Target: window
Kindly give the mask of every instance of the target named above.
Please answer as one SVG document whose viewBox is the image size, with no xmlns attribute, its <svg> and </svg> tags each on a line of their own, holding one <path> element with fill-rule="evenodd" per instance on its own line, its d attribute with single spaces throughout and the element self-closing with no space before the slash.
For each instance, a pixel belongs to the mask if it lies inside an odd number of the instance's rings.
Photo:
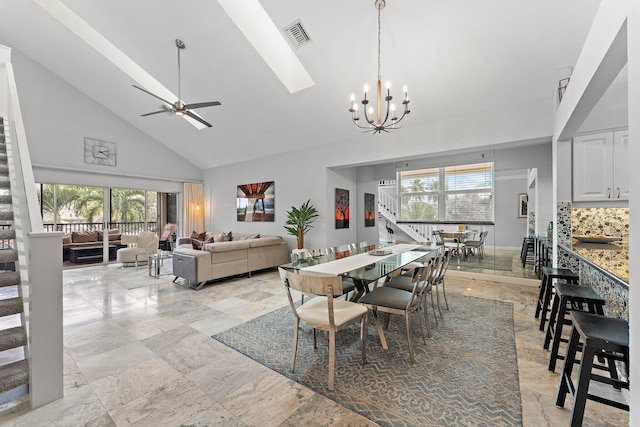
<svg viewBox="0 0 640 427">
<path fill-rule="evenodd" d="M 463 222 L 467 223 L 480 222 L 494 222 L 493 202 L 494 166 L 493 162 L 443 167 L 399 172 L 399 222 Z"/>
</svg>

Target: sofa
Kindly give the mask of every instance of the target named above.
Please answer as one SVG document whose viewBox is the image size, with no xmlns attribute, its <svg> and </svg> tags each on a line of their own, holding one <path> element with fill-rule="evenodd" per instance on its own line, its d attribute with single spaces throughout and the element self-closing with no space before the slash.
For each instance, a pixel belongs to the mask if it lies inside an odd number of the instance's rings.
<svg viewBox="0 0 640 427">
<path fill-rule="evenodd" d="M 264 236 L 240 233 L 201 233 L 200 239 L 189 237 L 181 237 L 177 239 L 176 246 L 173 252 L 173 273 L 176 277 L 173 282 L 179 278 L 186 279 L 191 289 L 200 290 L 208 281 L 247 273 L 268 268 L 276 267 L 289 261 L 289 253 L 288 246 L 280 236 Z"/>
<path fill-rule="evenodd" d="M 102 230 L 96 230 L 90 231 L 74 231 L 63 235 L 63 260 L 65 261 L 69 260 L 69 248 L 76 247 L 90 247 L 102 245 L 103 241 L 104 235 Z M 113 245 L 119 248 L 123 246 L 121 239 L 121 231 L 118 229 L 110 229 L 108 232 L 109 245 Z"/>
</svg>

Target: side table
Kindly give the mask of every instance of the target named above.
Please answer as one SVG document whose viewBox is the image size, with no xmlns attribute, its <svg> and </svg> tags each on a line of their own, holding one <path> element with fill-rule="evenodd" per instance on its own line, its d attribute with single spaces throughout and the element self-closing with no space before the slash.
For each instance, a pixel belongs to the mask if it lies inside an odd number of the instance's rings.
<svg viewBox="0 0 640 427">
<path fill-rule="evenodd" d="M 160 270 L 164 262 L 164 260 L 172 258 L 172 252 L 168 251 L 160 251 L 157 253 L 148 255 L 148 274 L 152 277 L 159 278 L 160 274 Z"/>
</svg>

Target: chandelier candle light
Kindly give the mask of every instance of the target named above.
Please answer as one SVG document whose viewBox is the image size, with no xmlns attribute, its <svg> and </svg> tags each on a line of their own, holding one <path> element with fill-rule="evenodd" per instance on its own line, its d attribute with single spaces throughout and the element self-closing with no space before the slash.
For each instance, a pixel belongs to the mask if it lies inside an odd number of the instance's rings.
<svg viewBox="0 0 640 427">
<path fill-rule="evenodd" d="M 383 121 L 382 114 L 382 90 L 380 66 L 380 49 L 381 29 L 380 21 L 381 11 L 386 5 L 385 0 L 376 0 L 374 4 L 378 12 L 378 35 L 377 68 L 378 72 L 377 89 L 377 113 L 374 118 L 374 110 L 372 106 L 367 107 L 369 103 L 368 94 L 369 89 L 368 85 L 364 85 L 364 98 L 360 102 L 363 106 L 364 114 L 364 118 L 369 125 L 363 126 L 359 125 L 358 105 L 355 101 L 355 96 L 353 93 L 350 98 L 350 111 L 352 115 L 352 120 L 355 126 L 362 132 L 368 132 L 379 133 L 383 131 L 387 132 L 402 127 L 408 120 L 404 120 L 410 112 L 408 107 L 409 102 L 407 86 L 403 86 L 404 98 L 402 102 L 404 109 L 402 116 L 396 117 L 396 105 L 391 103 L 393 98 L 390 94 L 390 83 L 386 81 L 386 95 L 384 98 L 387 104 L 386 112 Z"/>
</svg>

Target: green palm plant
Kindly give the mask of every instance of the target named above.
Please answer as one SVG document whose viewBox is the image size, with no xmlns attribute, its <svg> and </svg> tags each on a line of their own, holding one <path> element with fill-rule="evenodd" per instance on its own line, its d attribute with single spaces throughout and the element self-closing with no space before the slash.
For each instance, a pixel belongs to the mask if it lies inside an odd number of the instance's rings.
<svg viewBox="0 0 640 427">
<path fill-rule="evenodd" d="M 310 204 L 310 200 L 309 199 L 298 208 L 292 205 L 291 211 L 287 211 L 287 221 L 284 227 L 288 233 L 297 237 L 297 248 L 301 250 L 304 246 L 304 236 L 313 226 L 311 225 L 319 215 L 314 206 Z"/>
</svg>

